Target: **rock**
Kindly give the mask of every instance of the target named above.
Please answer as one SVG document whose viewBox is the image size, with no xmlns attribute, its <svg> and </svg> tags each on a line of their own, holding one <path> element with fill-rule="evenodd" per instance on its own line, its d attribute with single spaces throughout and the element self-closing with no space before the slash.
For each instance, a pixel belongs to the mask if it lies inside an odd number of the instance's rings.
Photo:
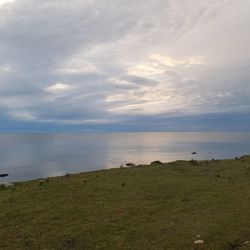
<svg viewBox="0 0 250 250">
<path fill-rule="evenodd" d="M 135 165 L 135 164 L 131 162 L 127 162 L 129 163 L 126 163 L 126 166 L 134 167 Z"/>
<path fill-rule="evenodd" d="M 6 177 L 10 174 L 0 174 L 0 177 Z"/>
<path fill-rule="evenodd" d="M 0 186 L 3 188 L 14 186 L 14 184 L 6 182 L 2 182 L 4 183 L 0 183 Z"/>
<path fill-rule="evenodd" d="M 195 249 L 200 250 L 205 249 L 203 248 L 204 244 L 204 240 L 199 239 L 194 241 Z"/>
<path fill-rule="evenodd" d="M 195 240 L 194 243 L 195 245 L 204 244 L 204 241 L 199 239 L 200 240 Z"/>
</svg>

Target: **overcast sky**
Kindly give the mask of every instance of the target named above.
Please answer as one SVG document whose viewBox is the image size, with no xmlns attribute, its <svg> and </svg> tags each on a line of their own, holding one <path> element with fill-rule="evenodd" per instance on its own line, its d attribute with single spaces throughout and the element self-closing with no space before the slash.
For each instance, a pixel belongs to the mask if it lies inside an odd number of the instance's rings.
<svg viewBox="0 0 250 250">
<path fill-rule="evenodd" d="M 209 131 L 221 130 L 249 131 L 250 125 L 250 0 L 113 0 L 0 0 L 0 132 L 17 131 L 134 131 L 194 131 L 198 130 Z"/>
</svg>

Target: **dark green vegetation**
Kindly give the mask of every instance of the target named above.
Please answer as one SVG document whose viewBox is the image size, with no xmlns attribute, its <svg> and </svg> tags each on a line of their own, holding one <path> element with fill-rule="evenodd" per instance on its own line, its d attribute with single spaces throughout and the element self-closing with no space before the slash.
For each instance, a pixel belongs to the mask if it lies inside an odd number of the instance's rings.
<svg viewBox="0 0 250 250">
<path fill-rule="evenodd" d="M 205 243 L 204 249 L 230 250 L 235 249 L 250 249 L 250 215 L 250 157 L 245 156 L 234 160 L 190 161 L 177 161 L 169 164 L 154 162 L 148 166 L 112 169 L 74 175 L 68 174 L 62 177 L 18 183 L 14 187 L 0 188 L 0 249 L 144 249 L 194 249 L 194 240 L 198 234 Z"/>
</svg>

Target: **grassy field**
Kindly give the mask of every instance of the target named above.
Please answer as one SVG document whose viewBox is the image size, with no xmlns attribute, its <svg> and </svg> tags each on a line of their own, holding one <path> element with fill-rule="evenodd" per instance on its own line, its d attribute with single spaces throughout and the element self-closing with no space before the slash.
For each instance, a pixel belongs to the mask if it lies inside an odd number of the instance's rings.
<svg viewBox="0 0 250 250">
<path fill-rule="evenodd" d="M 200 234 L 200 239 L 204 240 L 204 249 L 230 250 L 235 249 L 250 249 L 250 221 L 250 157 L 246 156 L 235 160 L 189 161 L 179 161 L 163 164 L 157 163 L 146 166 L 140 166 L 99 171 L 33 181 L 18 183 L 11 187 L 0 189 L 0 249 L 129 249 L 153 249 L 157 250 L 166 249 L 194 249 L 194 241 Z"/>
</svg>

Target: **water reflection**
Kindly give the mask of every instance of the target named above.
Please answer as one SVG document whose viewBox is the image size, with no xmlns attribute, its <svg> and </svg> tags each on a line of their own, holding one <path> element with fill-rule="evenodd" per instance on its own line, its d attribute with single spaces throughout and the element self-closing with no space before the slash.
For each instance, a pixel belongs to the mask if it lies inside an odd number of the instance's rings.
<svg viewBox="0 0 250 250">
<path fill-rule="evenodd" d="M 15 135 L 0 135 L 0 173 L 8 173 L 11 175 L 3 180 L 5 181 L 24 180 L 50 176 L 64 175 L 67 172 L 80 172 L 104 168 L 119 167 L 122 162 L 125 166 L 126 162 L 131 161 L 137 164 L 144 163 L 149 163 L 155 160 L 160 160 L 165 162 L 180 159 L 190 160 L 193 156 L 197 159 L 228 158 L 250 153 L 250 133 L 101 133 L 97 134 L 49 134 Z M 198 155 L 190 156 L 192 151 L 196 151 Z"/>
</svg>

